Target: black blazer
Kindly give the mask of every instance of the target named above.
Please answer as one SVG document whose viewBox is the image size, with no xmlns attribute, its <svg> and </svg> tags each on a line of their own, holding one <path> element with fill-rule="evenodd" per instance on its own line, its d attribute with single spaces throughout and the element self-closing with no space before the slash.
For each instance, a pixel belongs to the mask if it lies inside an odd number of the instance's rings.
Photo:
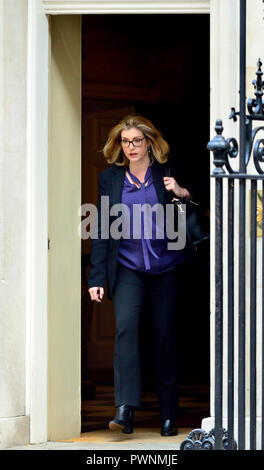
<svg viewBox="0 0 264 470">
<path fill-rule="evenodd" d="M 92 244 L 90 260 L 90 267 L 88 283 L 88 288 L 93 287 L 104 287 L 105 278 L 107 283 L 107 295 L 109 299 L 112 299 L 113 290 L 116 274 L 117 261 L 120 241 L 112 238 L 106 239 L 100 239 L 100 232 L 101 208 L 101 195 L 109 195 L 109 212 L 113 204 L 122 203 L 122 194 L 124 183 L 126 167 L 114 165 L 99 173 L 99 188 L 98 203 L 97 207 L 98 211 L 98 239 L 92 239 Z M 163 178 L 165 175 L 165 166 L 168 164 L 161 164 L 155 159 L 152 165 L 152 176 L 158 199 L 158 202 L 164 205 L 170 203 L 173 196 L 172 192 L 165 189 Z M 173 168 L 171 167 L 171 174 L 179 183 L 179 180 L 173 172 Z M 113 220 L 119 216 L 109 218 L 109 227 Z"/>
</svg>

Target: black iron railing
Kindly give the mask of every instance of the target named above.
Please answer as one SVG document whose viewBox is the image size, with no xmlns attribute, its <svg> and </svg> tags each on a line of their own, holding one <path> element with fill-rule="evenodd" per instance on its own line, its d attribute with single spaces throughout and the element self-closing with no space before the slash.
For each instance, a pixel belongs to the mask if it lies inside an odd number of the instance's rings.
<svg viewBox="0 0 264 470">
<path fill-rule="evenodd" d="M 215 403 L 215 429 L 208 434 L 201 430 L 194 430 L 182 444 L 181 448 L 193 448 L 193 436 L 197 437 L 200 431 L 200 440 L 196 441 L 196 448 L 226 449 L 231 450 L 237 448 L 241 450 L 246 448 L 245 430 L 246 429 L 246 340 L 249 340 L 250 347 L 249 408 L 249 428 L 250 440 L 248 448 L 255 450 L 258 437 L 264 450 L 264 371 L 264 346 L 262 348 L 262 374 L 261 379 L 262 419 L 261 436 L 257 436 L 257 376 L 256 372 L 257 368 L 257 320 L 262 322 L 262 346 L 264 342 L 264 286 L 262 291 L 261 319 L 257 317 L 257 251 L 257 213 L 258 181 L 262 181 L 262 210 L 264 206 L 264 169 L 260 166 L 264 161 L 264 138 L 256 139 L 258 132 L 264 131 L 264 127 L 253 128 L 253 121 L 264 121 L 263 81 L 262 64 L 259 58 L 257 65 L 256 79 L 252 81 L 255 91 L 255 98 L 247 100 L 247 113 L 246 105 L 246 0 L 240 0 L 240 108 L 238 113 L 233 107 L 229 117 L 235 121 L 239 118 L 239 145 L 235 138 L 225 139 L 222 135 L 223 129 L 221 119 L 216 121 L 216 136 L 208 143 L 208 149 L 212 151 L 214 156 L 214 168 L 212 176 L 215 180 Z M 227 316 L 228 328 L 227 341 L 227 431 L 223 429 L 223 388 L 226 384 L 223 384 L 223 222 L 223 189 L 224 179 L 227 179 L 227 203 L 228 211 L 227 220 L 228 224 L 227 245 Z M 234 257 L 235 215 L 235 189 L 238 185 L 239 210 L 238 280 L 238 362 L 234 361 L 235 354 L 234 341 L 235 330 L 234 326 L 235 314 L 234 298 L 235 280 L 234 268 L 236 267 Z M 249 334 L 246 327 L 246 186 L 250 184 L 250 268 L 249 277 L 250 281 L 249 296 Z M 262 283 L 262 287 L 264 282 L 264 217 L 262 217 Z M 236 444 L 234 436 L 235 403 L 237 407 L 238 430 Z M 231 159 L 239 159 L 239 170 L 232 169 Z M 254 170 L 251 175 L 247 171 L 249 162 L 253 162 Z M 235 372 L 238 377 L 238 384 L 235 392 L 234 383 Z M 236 363 L 237 369 L 233 370 Z"/>
</svg>

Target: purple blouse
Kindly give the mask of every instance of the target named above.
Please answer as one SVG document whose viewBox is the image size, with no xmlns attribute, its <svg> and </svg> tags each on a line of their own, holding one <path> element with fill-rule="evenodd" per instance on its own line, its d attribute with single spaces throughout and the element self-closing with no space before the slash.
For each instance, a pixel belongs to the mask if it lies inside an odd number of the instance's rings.
<svg viewBox="0 0 264 470">
<path fill-rule="evenodd" d="M 151 167 L 148 167 L 145 177 L 144 182 L 141 183 L 136 176 L 132 174 L 128 168 L 126 168 L 132 180 L 137 182 L 140 186 L 139 188 L 128 180 L 127 176 L 125 176 L 124 185 L 122 196 L 122 203 L 128 207 L 128 212 L 122 213 L 122 228 L 126 225 L 128 237 L 121 238 L 119 247 L 118 260 L 121 264 L 129 268 L 140 272 L 155 273 L 160 273 L 172 269 L 178 264 L 185 260 L 184 250 L 167 250 L 168 239 L 166 235 L 165 226 L 165 215 L 163 219 L 164 227 L 162 227 L 164 234 L 163 239 L 159 238 L 159 231 L 156 225 L 156 220 L 155 211 L 152 212 L 152 219 L 145 217 L 143 211 L 137 212 L 133 222 L 133 208 L 135 204 L 141 205 L 148 204 L 152 207 L 159 202 L 158 200 L 152 177 Z M 149 232 L 147 232 L 146 222 L 149 226 Z M 138 223 L 141 216 L 141 224 Z M 146 187 L 145 182 L 148 182 Z"/>
</svg>

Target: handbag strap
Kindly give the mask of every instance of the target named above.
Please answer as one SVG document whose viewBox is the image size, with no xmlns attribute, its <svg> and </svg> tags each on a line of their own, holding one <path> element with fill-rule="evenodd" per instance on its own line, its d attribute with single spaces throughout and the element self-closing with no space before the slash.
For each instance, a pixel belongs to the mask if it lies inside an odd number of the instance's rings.
<svg viewBox="0 0 264 470">
<path fill-rule="evenodd" d="M 170 177 L 171 175 L 171 171 L 170 166 L 168 160 L 165 165 L 165 176 Z"/>
<path fill-rule="evenodd" d="M 172 200 L 173 202 L 177 200 L 178 198 L 178 202 L 179 202 L 183 201 L 184 203 L 189 205 L 189 202 L 193 208 L 193 205 L 197 206 L 200 205 L 192 200 L 187 200 L 184 198 L 176 197 L 174 196 Z M 165 176 L 171 177 L 171 168 L 168 161 L 167 163 L 166 161 L 165 168 Z"/>
</svg>

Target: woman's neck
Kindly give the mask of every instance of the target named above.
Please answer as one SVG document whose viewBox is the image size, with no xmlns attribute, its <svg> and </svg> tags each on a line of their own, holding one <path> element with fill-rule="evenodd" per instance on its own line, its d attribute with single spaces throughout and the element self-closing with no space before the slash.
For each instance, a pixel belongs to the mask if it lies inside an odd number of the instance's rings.
<svg viewBox="0 0 264 470">
<path fill-rule="evenodd" d="M 143 180 L 148 167 L 149 167 L 150 163 L 150 158 L 148 157 L 149 158 L 142 160 L 144 161 L 136 162 L 130 162 L 129 165 L 129 169 L 131 173 L 140 178 L 143 178 Z"/>
</svg>

